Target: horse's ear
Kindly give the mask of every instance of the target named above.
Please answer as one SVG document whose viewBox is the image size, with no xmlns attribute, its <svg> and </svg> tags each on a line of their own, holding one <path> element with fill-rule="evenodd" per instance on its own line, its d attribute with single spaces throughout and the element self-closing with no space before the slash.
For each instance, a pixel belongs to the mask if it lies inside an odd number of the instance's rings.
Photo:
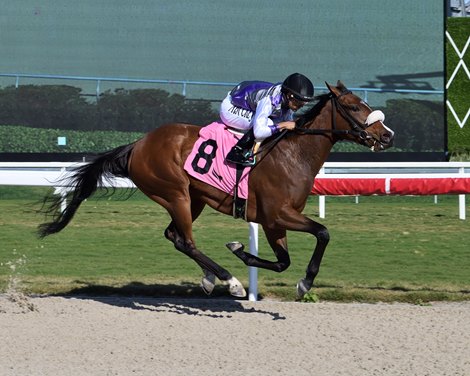
<svg viewBox="0 0 470 376">
<path fill-rule="evenodd" d="M 338 90 L 338 88 L 334 86 L 329 84 L 325 81 L 325 83 L 330 92 L 336 96 L 339 96 L 341 92 L 341 90 Z M 339 80 L 338 83 L 340 82 Z"/>
<path fill-rule="evenodd" d="M 344 83 L 340 80 L 337 81 L 337 86 L 341 91 L 343 90 L 347 90 L 346 85 L 345 87 Z"/>
</svg>

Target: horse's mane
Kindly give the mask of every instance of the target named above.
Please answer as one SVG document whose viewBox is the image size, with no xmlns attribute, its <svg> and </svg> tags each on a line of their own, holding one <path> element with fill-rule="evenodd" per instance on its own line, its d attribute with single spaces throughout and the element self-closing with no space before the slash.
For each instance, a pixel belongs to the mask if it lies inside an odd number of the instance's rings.
<svg viewBox="0 0 470 376">
<path fill-rule="evenodd" d="M 325 105 L 331 97 L 331 96 L 332 95 L 329 93 L 321 95 L 314 97 L 317 102 L 315 105 L 306 112 L 300 115 L 296 118 L 296 123 L 297 127 L 301 128 L 305 126 L 305 124 L 313 120 L 319 114 L 321 110 Z"/>
</svg>

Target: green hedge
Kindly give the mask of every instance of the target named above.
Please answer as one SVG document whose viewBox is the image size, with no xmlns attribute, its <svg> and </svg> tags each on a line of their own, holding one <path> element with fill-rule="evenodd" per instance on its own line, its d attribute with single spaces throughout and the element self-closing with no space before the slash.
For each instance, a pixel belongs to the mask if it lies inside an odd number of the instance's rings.
<svg viewBox="0 0 470 376">
<path fill-rule="evenodd" d="M 82 131 L 51 129 L 44 129 L 19 126 L 0 126 L 0 153 L 48 153 L 65 152 L 78 153 L 83 152 L 98 153 L 121 145 L 130 143 L 142 137 L 144 133 L 136 132 L 102 131 Z M 62 146 L 58 145 L 58 137 L 66 137 L 66 145 Z"/>
<path fill-rule="evenodd" d="M 1 146 L 0 153 L 53 152 L 101 152 L 121 144 L 130 142 L 164 123 L 198 119 L 202 125 L 209 123 L 217 118 L 209 107 L 207 100 L 186 105 L 180 95 L 172 95 L 160 90 L 149 90 L 117 91 L 105 94 L 98 103 L 92 104 L 80 97 L 80 89 L 63 86 L 30 87 L 18 87 L 17 98 L 11 87 L 3 90 L 4 100 L 0 100 L 0 123 L 23 124 L 22 126 L 0 126 Z M 439 151 L 443 149 L 444 134 L 436 134 L 442 131 L 443 108 L 441 103 L 421 100 L 388 100 L 383 110 L 387 115 L 387 124 L 398 134 L 393 151 Z M 364 147 L 351 143 L 338 143 L 333 151 L 365 151 Z M 57 137 L 66 137 L 68 143 L 64 146 L 58 145 Z M 12 108 L 19 96 L 17 109 Z"/>
<path fill-rule="evenodd" d="M 461 66 L 459 70 L 447 92 L 447 98 L 451 103 L 453 107 L 462 121 L 470 106 L 470 80 Z M 463 128 L 460 127 L 449 109 L 447 110 L 448 130 L 448 148 L 451 155 L 462 154 L 470 155 L 470 117 Z M 462 51 L 467 41 L 470 34 L 470 18 L 453 17 L 447 19 L 447 29 L 459 50 Z M 446 47 L 447 69 L 447 78 L 446 83 L 449 80 L 460 60 L 452 45 L 447 40 Z M 470 70 L 470 49 L 469 48 L 463 58 L 466 65 Z"/>
<path fill-rule="evenodd" d="M 49 129 L 9 125 L 11 126 L 0 126 L 0 153 L 55 152 L 101 152 L 122 144 L 131 142 L 141 137 L 147 130 L 139 132 L 126 132 L 111 130 L 86 130 L 78 131 L 59 126 L 58 129 Z M 436 135 L 437 130 L 443 132 L 441 125 L 443 113 L 443 107 L 441 103 L 428 101 L 414 100 L 389 100 L 386 107 L 382 109 L 387 115 L 387 125 L 394 129 L 399 136 L 392 151 L 442 151 L 444 135 Z M 348 142 L 336 144 L 334 151 L 365 151 L 365 147 Z M 114 116 L 118 111 L 122 111 L 124 116 L 127 111 L 126 119 L 135 116 L 139 111 L 126 110 L 126 106 L 122 105 L 115 110 L 110 111 L 110 116 Z M 64 146 L 58 145 L 58 137 L 66 137 L 68 143 Z M 118 104 L 127 103 L 128 99 L 123 95 Z"/>
<path fill-rule="evenodd" d="M 130 90 L 118 89 L 103 93 L 97 102 L 89 102 L 83 96 L 80 88 L 64 85 L 24 85 L 17 88 L 10 86 L 0 90 L 0 124 L 16 124 L 36 128 L 78 130 L 110 130 L 147 132 L 169 122 L 188 122 L 199 125 L 205 125 L 217 119 L 218 115 L 212 108 L 211 102 L 206 100 L 194 101 L 185 101 L 184 97 L 178 94 L 171 94 L 161 89 L 142 89 Z"/>
</svg>

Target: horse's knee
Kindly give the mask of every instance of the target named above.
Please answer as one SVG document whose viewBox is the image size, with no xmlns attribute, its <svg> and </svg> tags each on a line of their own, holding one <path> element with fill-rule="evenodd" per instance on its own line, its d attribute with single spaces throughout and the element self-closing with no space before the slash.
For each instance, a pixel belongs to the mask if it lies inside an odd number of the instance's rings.
<svg viewBox="0 0 470 376">
<path fill-rule="evenodd" d="M 325 244 L 329 242 L 330 238 L 329 232 L 327 228 L 325 227 L 324 227 L 320 229 L 315 235 L 318 241 Z"/>
<path fill-rule="evenodd" d="M 278 261 L 275 265 L 276 267 L 275 271 L 280 273 L 281 272 L 285 271 L 290 265 L 291 263 L 289 255 L 287 253 L 280 256 L 280 258 L 278 254 Z"/>
<path fill-rule="evenodd" d="M 276 268 L 277 267 L 275 271 L 279 273 L 285 271 L 290 265 L 290 260 L 287 260 L 280 262 L 276 264 Z"/>
</svg>

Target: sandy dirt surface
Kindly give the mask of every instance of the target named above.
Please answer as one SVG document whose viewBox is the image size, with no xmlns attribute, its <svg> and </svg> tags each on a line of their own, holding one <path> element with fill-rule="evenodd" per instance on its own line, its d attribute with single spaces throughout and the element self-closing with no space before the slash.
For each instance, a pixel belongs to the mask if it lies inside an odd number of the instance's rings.
<svg viewBox="0 0 470 376">
<path fill-rule="evenodd" d="M 304 375 L 439 375 L 470 376 L 470 303 L 435 303 L 430 306 L 420 306 L 400 304 L 384 304 L 286 303 L 270 301 L 255 302 L 213 299 L 171 299 L 92 297 L 81 298 L 51 297 L 28 298 L 23 296 L 0 295 L 0 375 L 88 375 Z"/>
</svg>

